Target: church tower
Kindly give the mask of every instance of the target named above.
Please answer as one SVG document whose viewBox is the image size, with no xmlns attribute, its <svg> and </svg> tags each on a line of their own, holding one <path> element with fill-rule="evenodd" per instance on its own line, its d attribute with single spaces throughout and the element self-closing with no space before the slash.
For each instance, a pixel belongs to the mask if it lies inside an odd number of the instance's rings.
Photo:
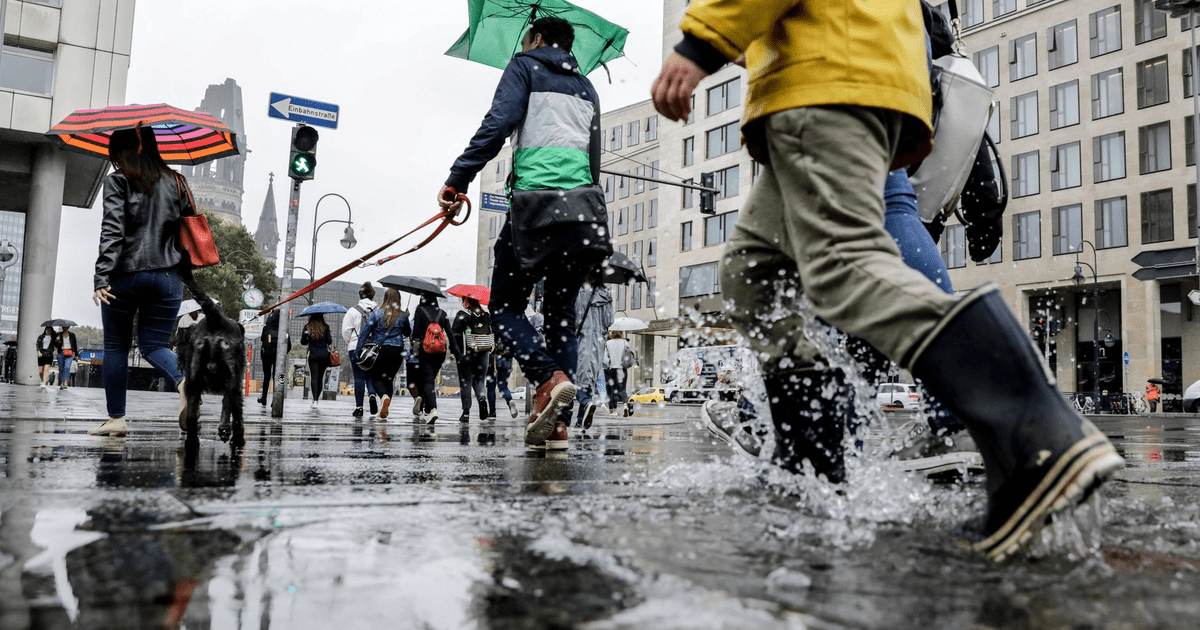
<svg viewBox="0 0 1200 630">
<path fill-rule="evenodd" d="M 278 226 L 273 187 L 273 173 L 270 173 L 270 182 L 263 205 L 257 228 L 254 236 L 259 252 L 263 259 L 274 265 L 276 265 L 278 244 L 280 240 L 278 232 Z"/>
</svg>

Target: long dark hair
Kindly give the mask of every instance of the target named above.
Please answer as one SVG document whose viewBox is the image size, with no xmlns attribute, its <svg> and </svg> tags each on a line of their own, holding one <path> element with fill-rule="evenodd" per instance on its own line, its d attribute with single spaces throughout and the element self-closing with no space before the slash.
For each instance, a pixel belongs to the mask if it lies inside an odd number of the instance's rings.
<svg viewBox="0 0 1200 630">
<path fill-rule="evenodd" d="M 325 332 L 328 328 L 321 313 L 315 313 L 310 316 L 309 321 L 306 326 L 306 329 L 310 337 L 318 339 L 324 337 Z"/>
<path fill-rule="evenodd" d="M 399 318 L 402 311 L 401 300 L 398 290 L 394 288 L 387 288 L 384 293 L 381 307 L 384 313 L 383 317 L 384 323 L 386 328 L 391 328 Z"/>
<path fill-rule="evenodd" d="M 144 194 L 151 195 L 162 176 L 171 174 L 171 171 L 159 153 L 153 129 L 149 127 L 144 127 L 139 123 L 135 129 L 125 129 L 113 131 L 109 143 L 109 157 L 115 168 L 129 179 L 135 188 Z"/>
</svg>

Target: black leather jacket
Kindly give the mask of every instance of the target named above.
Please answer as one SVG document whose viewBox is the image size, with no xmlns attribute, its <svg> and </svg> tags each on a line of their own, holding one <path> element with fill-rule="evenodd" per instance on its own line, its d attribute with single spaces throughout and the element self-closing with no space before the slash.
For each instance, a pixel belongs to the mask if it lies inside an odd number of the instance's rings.
<svg viewBox="0 0 1200 630">
<path fill-rule="evenodd" d="M 174 268 L 184 260 L 179 244 L 179 216 L 194 213 L 186 192 L 180 195 L 174 177 L 166 175 L 160 178 L 153 195 L 147 196 L 136 189 L 120 172 L 109 175 L 104 182 L 103 212 L 98 259 L 95 266 L 94 289 L 111 286 L 110 275 L 139 271 Z"/>
</svg>

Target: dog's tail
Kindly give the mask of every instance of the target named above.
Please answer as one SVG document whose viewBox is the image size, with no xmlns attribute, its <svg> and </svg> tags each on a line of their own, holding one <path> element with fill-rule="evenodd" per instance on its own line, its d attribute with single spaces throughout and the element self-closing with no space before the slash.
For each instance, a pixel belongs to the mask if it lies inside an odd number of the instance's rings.
<svg viewBox="0 0 1200 630">
<path fill-rule="evenodd" d="M 214 313 L 220 313 L 216 304 L 212 299 L 203 289 L 195 279 L 191 265 L 185 264 L 180 266 L 179 271 L 179 275 L 184 285 L 190 292 L 200 305 L 206 317 L 214 317 Z"/>
</svg>

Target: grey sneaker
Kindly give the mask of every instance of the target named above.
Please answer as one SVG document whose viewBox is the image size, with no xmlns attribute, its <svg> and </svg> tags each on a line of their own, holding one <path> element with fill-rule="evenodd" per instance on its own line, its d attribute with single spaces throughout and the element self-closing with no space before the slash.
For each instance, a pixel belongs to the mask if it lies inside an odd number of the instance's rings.
<svg viewBox="0 0 1200 630">
<path fill-rule="evenodd" d="M 906 472 L 916 472 L 929 476 L 957 473 L 962 476 L 971 473 L 980 473 L 984 471 L 982 456 L 970 434 L 965 430 L 949 435 L 935 436 L 924 418 L 905 422 L 883 438 L 880 448 L 884 456 L 899 460 L 901 469 Z"/>
<path fill-rule="evenodd" d="M 758 458 L 762 448 L 765 436 L 757 434 L 753 431 L 752 418 L 745 415 L 736 403 L 711 400 L 702 405 L 702 416 L 706 429 L 716 437 L 727 443 L 736 451 L 749 457 Z"/>
</svg>

